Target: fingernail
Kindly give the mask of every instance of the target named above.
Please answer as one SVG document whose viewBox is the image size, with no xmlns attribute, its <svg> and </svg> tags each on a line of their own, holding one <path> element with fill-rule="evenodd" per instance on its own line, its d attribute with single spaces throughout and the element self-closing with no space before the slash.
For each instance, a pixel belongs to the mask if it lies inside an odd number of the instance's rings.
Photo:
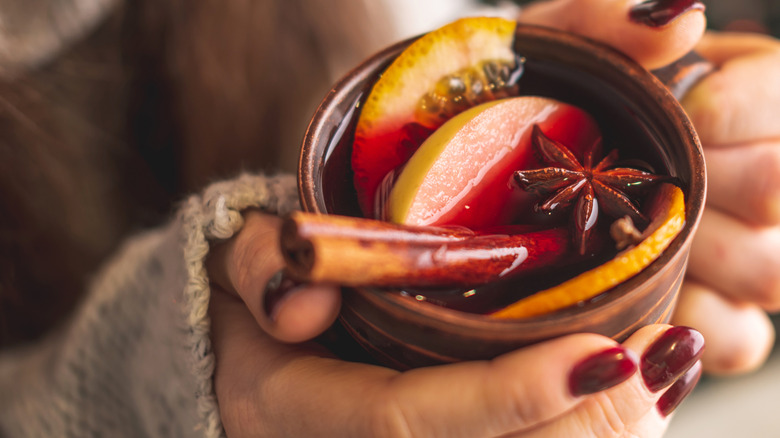
<svg viewBox="0 0 780 438">
<path fill-rule="evenodd" d="M 641 371 L 645 384 L 651 391 L 655 392 L 669 385 L 690 369 L 702 355 L 705 343 L 702 334 L 691 328 L 679 326 L 669 329 L 647 349 L 640 363 Z"/>
<path fill-rule="evenodd" d="M 632 352 L 621 347 L 614 347 L 595 354 L 579 362 L 573 369 L 569 377 L 569 388 L 572 395 L 579 396 L 595 393 L 612 387 L 626 380 L 637 371 L 637 358 Z"/>
<path fill-rule="evenodd" d="M 629 20 L 652 27 L 659 27 L 664 26 L 683 14 L 692 10 L 699 10 L 703 11 L 706 8 L 702 2 L 695 0 L 649 0 L 638 4 L 629 11 Z"/>
<path fill-rule="evenodd" d="M 702 372 L 702 366 L 699 360 L 660 397 L 656 404 L 659 413 L 664 417 L 668 417 L 692 391 L 700 379 Z"/>
<path fill-rule="evenodd" d="M 302 284 L 290 278 L 284 271 L 279 271 L 270 279 L 266 287 L 263 298 L 263 307 L 266 314 L 271 321 L 275 321 L 279 306 L 292 290 L 293 290 Z"/>
</svg>

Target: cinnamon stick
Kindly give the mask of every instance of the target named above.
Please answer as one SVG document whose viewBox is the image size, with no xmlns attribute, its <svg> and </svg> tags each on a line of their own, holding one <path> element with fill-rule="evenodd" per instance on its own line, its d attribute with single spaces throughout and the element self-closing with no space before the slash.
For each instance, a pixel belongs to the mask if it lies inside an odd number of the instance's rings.
<svg viewBox="0 0 780 438">
<path fill-rule="evenodd" d="M 295 213 L 284 222 L 280 242 L 288 271 L 295 277 L 303 281 L 329 283 L 355 287 L 373 286 L 390 288 L 405 287 L 429 288 L 474 287 L 541 266 L 547 266 L 569 255 L 569 233 L 564 229 L 554 229 L 521 234 L 478 234 L 464 228 L 409 227 L 379 221 L 341 216 Z"/>
</svg>

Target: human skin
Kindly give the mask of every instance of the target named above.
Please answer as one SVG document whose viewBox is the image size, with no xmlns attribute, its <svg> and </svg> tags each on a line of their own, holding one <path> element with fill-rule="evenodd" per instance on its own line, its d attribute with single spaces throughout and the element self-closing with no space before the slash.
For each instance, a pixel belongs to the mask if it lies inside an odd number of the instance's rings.
<svg viewBox="0 0 780 438">
<path fill-rule="evenodd" d="M 714 374 L 738 374 L 754 370 L 764 363 L 774 343 L 774 328 L 766 313 L 780 311 L 780 256 L 776 249 L 780 243 L 780 129 L 774 118 L 780 108 L 780 86 L 776 79 L 780 69 L 780 42 L 768 36 L 730 33 L 707 33 L 695 49 L 718 68 L 681 100 L 701 138 L 708 168 L 708 202 L 690 256 L 687 281 L 683 284 L 680 303 L 672 322 L 698 327 L 710 342 L 704 361 L 705 370 Z"/>
<path fill-rule="evenodd" d="M 245 226 L 234 239 L 214 249 L 208 265 L 214 288 L 211 310 L 216 368 L 215 385 L 225 429 L 232 437 L 251 436 L 563 436 L 662 436 L 668 421 L 655 406 L 665 390 L 650 392 L 638 373 L 605 391 L 574 398 L 563 389 L 572 367 L 590 355 L 615 345 L 614 341 L 595 335 L 573 335 L 510 353 L 493 360 L 441 366 L 401 373 L 384 368 L 340 361 L 315 344 L 306 343 L 333 322 L 341 301 L 337 288 L 308 284 L 290 290 L 269 312 L 263 306 L 266 282 L 283 266 L 276 247 L 280 219 L 254 211 L 247 213 Z M 627 20 L 628 10 L 639 1 L 589 0 L 557 0 L 527 7 L 521 21 L 558 27 L 615 45 L 651 69 L 670 63 L 697 45 L 702 54 L 721 67 L 732 61 L 741 68 L 723 68 L 694 89 L 685 104 L 704 142 L 706 158 L 716 164 L 710 167 L 711 199 L 691 254 L 690 274 L 699 281 L 686 281 L 674 322 L 699 328 L 709 343 L 703 361 L 704 369 L 720 374 L 750 371 L 764 362 L 775 334 L 764 311 L 780 308 L 776 276 L 778 261 L 763 238 L 776 234 L 776 186 L 771 166 L 757 178 L 742 178 L 735 189 L 728 172 L 749 172 L 762 156 L 780 162 L 772 140 L 780 135 L 754 119 L 744 120 L 751 111 L 717 112 L 724 101 L 760 102 L 770 109 L 780 106 L 775 94 L 721 78 L 720 74 L 751 80 L 762 74 L 749 66 L 754 62 L 774 65 L 776 41 L 765 39 L 759 43 L 728 36 L 702 36 L 706 22 L 701 11 L 690 11 L 663 28 L 648 28 Z M 623 344 L 640 356 L 669 326 L 653 325 L 639 331 Z M 722 253 L 709 249 L 740 238 L 739 252 L 758 255 L 753 262 L 730 265 Z M 716 270 L 734 282 L 703 282 Z M 711 38 L 723 38 L 728 44 L 715 44 Z M 737 148 L 746 152 L 719 156 Z M 745 218 L 762 218 L 756 223 L 747 224 Z M 723 128 L 724 124 L 745 130 Z"/>
<path fill-rule="evenodd" d="M 262 308 L 262 287 L 282 264 L 281 254 L 271 249 L 278 237 L 279 218 L 255 211 L 245 213 L 245 231 L 215 250 L 209 263 L 214 284 L 210 308 L 213 346 L 216 358 L 215 387 L 225 429 L 230 437 L 269 436 L 422 437 L 517 437 L 624 436 L 659 437 L 667 427 L 669 417 L 661 414 L 657 404 L 682 373 L 693 372 L 698 378 L 700 350 L 686 359 L 688 364 L 654 392 L 649 390 L 643 373 L 637 370 L 603 391 L 575 396 L 569 385 L 574 368 L 588 358 L 618 345 L 615 341 L 595 334 L 572 335 L 510 353 L 492 360 L 460 363 L 401 372 L 381 367 L 338 360 L 318 344 L 304 341 L 332 322 L 338 309 L 338 293 L 325 286 L 302 286 L 292 290 L 270 315 Z M 646 354 L 649 346 L 670 330 L 668 325 L 653 325 L 643 328 L 622 344 L 637 358 Z"/>
<path fill-rule="evenodd" d="M 780 130 L 774 118 L 780 108 L 780 86 L 775 79 L 780 71 L 780 41 L 767 36 L 731 33 L 701 33 L 702 17 L 697 11 L 684 14 L 668 26 L 657 28 L 619 24 L 624 10 L 641 2 L 624 0 L 562 0 L 536 3 L 524 11 L 520 21 L 560 28 L 596 39 L 616 47 L 651 69 L 670 64 L 687 48 L 692 47 L 715 66 L 715 71 L 697 84 L 681 101 L 700 136 L 707 164 L 708 190 L 707 206 L 691 251 L 687 277 L 681 289 L 681 299 L 671 322 L 700 329 L 708 341 L 708 348 L 703 360 L 704 371 L 714 374 L 739 374 L 753 371 L 764 363 L 774 343 L 775 332 L 767 313 L 780 310 L 780 254 L 775 250 L 780 242 Z"/>
</svg>

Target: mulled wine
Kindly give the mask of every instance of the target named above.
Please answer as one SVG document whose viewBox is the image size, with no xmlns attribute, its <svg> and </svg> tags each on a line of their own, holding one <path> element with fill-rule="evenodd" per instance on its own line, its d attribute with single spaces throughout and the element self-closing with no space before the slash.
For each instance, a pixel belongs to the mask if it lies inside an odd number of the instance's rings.
<svg viewBox="0 0 780 438">
<path fill-rule="evenodd" d="M 621 163 L 658 175 L 673 177 L 684 186 L 687 179 L 671 166 L 670 148 L 662 145 L 663 140 L 649 128 L 638 102 L 616 89 L 605 79 L 589 72 L 577 71 L 559 61 L 536 57 L 533 53 L 515 44 L 516 65 L 505 69 L 500 93 L 494 98 L 507 98 L 517 96 L 539 96 L 552 99 L 581 109 L 593 118 L 599 132 L 595 135 L 592 128 L 575 117 L 562 117 L 550 125 L 552 130 L 563 131 L 547 133 L 572 143 L 591 143 L 598 136 L 605 151 L 616 150 Z M 567 250 L 567 256 L 518 275 L 513 275 L 494 283 L 474 288 L 469 285 L 451 288 L 417 288 L 413 285 L 405 285 L 401 294 L 419 302 L 423 301 L 463 311 L 486 314 L 502 308 L 522 298 L 556 285 L 594 268 L 616 256 L 618 250 L 609 236 L 610 225 L 616 218 L 603 218 L 591 234 L 587 255 Z M 484 234 L 503 234 L 517 231 L 517 224 L 529 230 L 568 228 L 571 211 L 541 211 L 532 205 L 541 198 L 529 195 L 512 183 L 511 174 L 521 168 L 537 168 L 542 166 L 530 149 L 524 155 L 493 171 L 501 175 L 469 202 L 468 208 L 458 209 L 436 222 L 437 226 L 449 225 L 464 226 Z M 326 148 L 322 182 L 328 213 L 384 219 L 384 205 L 381 201 L 369 209 L 359 205 L 353 169 L 349 164 L 355 139 L 355 129 L 366 98 L 381 72 L 377 73 L 362 85 L 344 117 L 335 128 Z M 388 191 L 406 161 L 439 126 L 455 114 L 448 114 L 439 121 L 411 122 L 383 138 L 365 140 L 364 148 L 386 148 L 387 136 L 402 145 L 400 164 L 378 179 L 384 182 L 378 185 L 376 199 L 386 199 Z M 647 194 L 642 192 L 634 199 L 641 210 Z M 573 148 L 582 159 L 584 144 Z M 468 109 L 462 105 L 458 111 Z M 515 226 L 509 231 L 507 225 Z"/>
<path fill-rule="evenodd" d="M 595 165 L 614 149 L 619 157 L 615 165 L 666 177 L 660 187 L 674 186 L 678 193 L 663 189 L 632 195 L 632 200 L 649 222 L 661 217 L 666 225 L 677 219 L 675 235 L 653 261 L 600 294 L 548 309 L 544 307 L 564 295 L 575 297 L 587 282 L 579 281 L 596 269 L 613 269 L 617 250 L 609 233 L 614 218 L 596 221 L 583 254 L 572 238 L 572 209 L 581 201 L 573 200 L 568 210 L 533 209 L 557 193 L 540 194 L 522 188 L 518 180 L 534 181 L 535 174 L 515 175 L 549 165 L 540 161 L 537 152 L 529 153 L 529 163 L 511 171 L 502 193 L 491 188 L 494 196 L 528 208 L 503 217 L 504 210 L 465 209 L 431 228 L 465 225 L 472 234 L 489 236 L 536 232 L 563 229 L 567 234 L 567 250 L 562 260 L 548 262 L 528 272 L 491 281 L 477 287 L 418 287 L 414 284 L 398 284 L 397 288 L 363 287 L 359 281 L 346 290 L 340 321 L 348 332 L 380 362 L 398 368 L 491 357 L 522 346 L 564 334 L 587 331 L 622 339 L 643 325 L 669 319 L 683 275 L 692 236 L 700 218 L 704 199 L 704 169 L 699 142 L 681 107 L 657 79 L 635 63 L 611 49 L 566 33 L 537 27 L 517 25 L 511 43 L 512 57 L 521 61 L 504 76 L 512 78 L 505 101 L 529 95 L 578 108 L 594 120 L 604 153 L 588 160 L 583 147 L 573 149 L 580 164 Z M 356 130 L 372 89 L 394 60 L 414 41 L 398 43 L 368 60 L 339 82 L 319 107 L 305 136 L 299 175 L 300 191 L 304 211 L 357 218 L 375 218 L 386 213 L 366 201 L 366 188 L 355 184 L 354 153 Z M 390 133 L 403 137 L 405 153 L 382 174 L 372 178 L 382 200 L 382 181 L 392 188 L 408 157 L 438 129 L 422 124 L 403 123 Z M 535 310 L 495 317 L 513 303 L 540 296 L 543 305 L 532 303 Z M 369 238 L 350 241 L 356 260 L 376 254 Z M 544 295 L 546 291 L 560 287 L 568 283 L 565 294 Z M 542 126 L 542 133 L 561 143 L 554 132 Z M 351 264 L 340 256 L 331 258 L 331 264 Z M 365 270 L 357 269 L 342 277 L 361 276 Z M 647 247 L 635 240 L 629 244 L 646 251 Z M 370 259 L 377 264 L 386 259 L 382 254 Z"/>
</svg>

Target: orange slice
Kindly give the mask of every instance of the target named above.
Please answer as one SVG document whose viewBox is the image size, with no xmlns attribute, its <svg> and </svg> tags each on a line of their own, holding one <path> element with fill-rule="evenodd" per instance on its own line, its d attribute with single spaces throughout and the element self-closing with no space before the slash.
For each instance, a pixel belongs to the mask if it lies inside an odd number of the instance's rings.
<svg viewBox="0 0 780 438">
<path fill-rule="evenodd" d="M 417 123 L 429 130 L 435 129 L 456 113 L 466 109 L 460 107 L 465 99 L 449 102 L 450 79 L 455 80 L 471 92 L 475 90 L 471 81 L 476 81 L 480 98 L 491 93 L 493 89 L 487 74 L 507 66 L 516 66 L 516 59 L 512 47 L 516 22 L 496 17 L 472 17 L 458 20 L 423 36 L 406 48 L 381 75 L 363 105 L 356 128 L 352 159 L 356 188 L 361 206 L 366 214 L 372 215 L 376 190 L 387 174 L 404 163 L 414 151 L 405 144 L 404 126 Z"/>
<path fill-rule="evenodd" d="M 629 279 L 643 270 L 661 255 L 681 231 L 685 223 L 685 214 L 684 195 L 679 188 L 670 184 L 662 184 L 650 204 L 649 211 L 653 220 L 644 234 L 645 238 L 635 246 L 620 253 L 614 258 L 555 287 L 536 293 L 492 314 L 491 318 L 514 319 L 538 316 L 571 306 L 594 297 Z"/>
</svg>

